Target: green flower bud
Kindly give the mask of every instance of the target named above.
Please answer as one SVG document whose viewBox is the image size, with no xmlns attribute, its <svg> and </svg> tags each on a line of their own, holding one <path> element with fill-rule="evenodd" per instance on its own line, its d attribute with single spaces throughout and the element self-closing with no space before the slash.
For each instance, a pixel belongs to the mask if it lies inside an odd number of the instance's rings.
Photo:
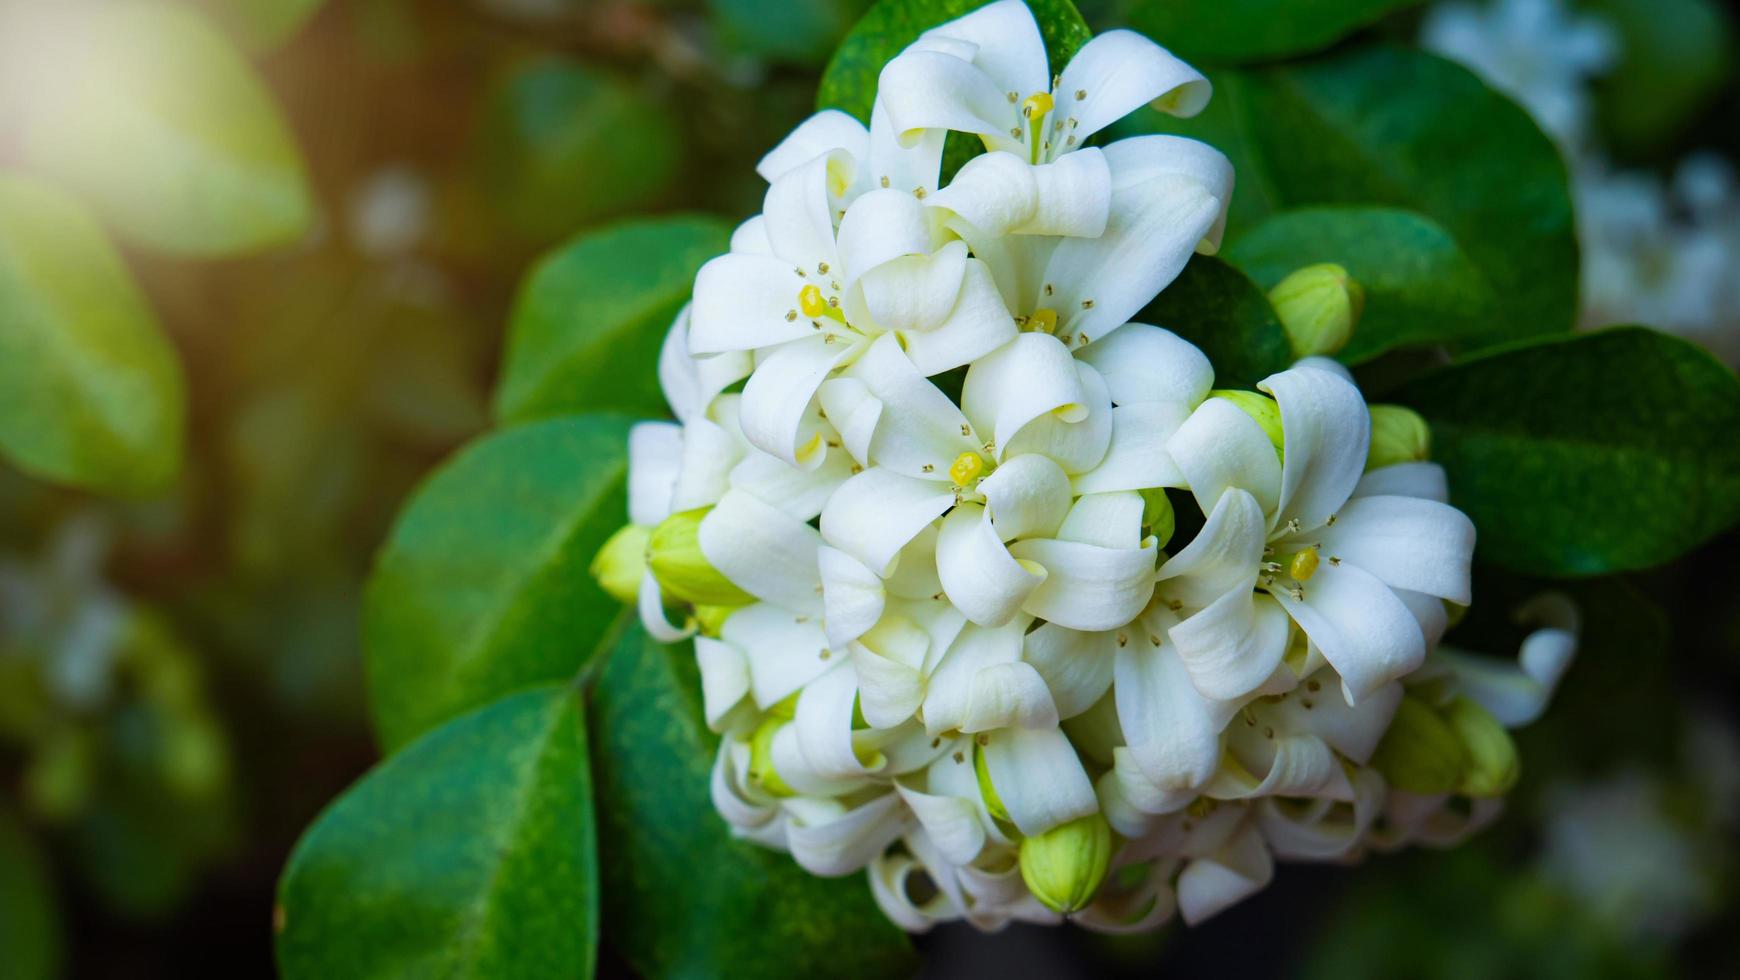
<svg viewBox="0 0 1740 980">
<path fill-rule="evenodd" d="M 1297 269 L 1269 291 L 1269 299 L 1289 338 L 1295 357 L 1333 355 L 1348 342 L 1362 312 L 1365 298 L 1363 287 L 1351 277 L 1344 267 L 1330 262 Z"/>
<path fill-rule="evenodd" d="M 1501 797 L 1514 786 L 1520 775 L 1520 764 L 1515 745 L 1508 731 L 1487 711 L 1477 703 L 1464 697 L 1458 697 L 1445 709 L 1445 719 L 1461 742 L 1466 762 L 1457 790 L 1472 797 Z"/>
<path fill-rule="evenodd" d="M 974 757 L 975 771 L 979 788 L 988 811 L 996 819 L 1006 824 L 1013 823 L 996 790 L 987 768 L 983 746 L 975 744 Z"/>
<path fill-rule="evenodd" d="M 698 543 L 698 528 L 711 508 L 699 508 L 670 516 L 652 531 L 648 545 L 648 564 L 664 591 L 676 599 L 698 605 L 745 605 L 754 601 L 753 597 L 739 589 L 707 561 Z"/>
<path fill-rule="evenodd" d="M 1079 911 L 1090 903 L 1106 878 L 1112 851 L 1112 832 L 1106 819 L 1097 812 L 1053 828 L 1041 834 L 1024 838 L 1019 847 L 1019 863 L 1023 879 L 1034 896 L 1050 910 L 1066 915 Z"/>
<path fill-rule="evenodd" d="M 1165 547 L 1175 533 L 1175 513 L 1164 488 L 1150 488 L 1140 491 L 1144 504 L 1141 523 L 1144 529 L 1158 540 L 1158 547 Z"/>
<path fill-rule="evenodd" d="M 646 558 L 651 531 L 643 526 L 628 523 L 613 534 L 599 550 L 591 563 L 590 572 L 605 592 L 622 603 L 631 604 L 636 602 L 640 585 L 647 563 Z"/>
<path fill-rule="evenodd" d="M 751 759 L 749 773 L 749 778 L 767 792 L 777 797 L 789 797 L 797 794 L 779 775 L 772 761 L 772 740 L 779 730 L 790 722 L 786 719 L 775 716 L 764 720 L 754 733 L 751 740 Z"/>
<path fill-rule="evenodd" d="M 1418 413 L 1402 406 L 1383 404 L 1376 404 L 1369 407 L 1371 422 L 1371 439 L 1365 467 L 1367 471 L 1401 463 L 1424 461 L 1429 458 L 1431 436 L 1428 424 Z"/>
<path fill-rule="evenodd" d="M 1273 399 L 1260 393 L 1240 390 L 1222 389 L 1210 391 L 1210 396 L 1226 400 L 1243 411 L 1260 425 L 1278 454 L 1284 450 L 1284 439 L 1282 422 L 1279 407 Z"/>
<path fill-rule="evenodd" d="M 1456 732 L 1431 706 L 1412 696 L 1404 696 L 1389 727 L 1373 756 L 1372 765 L 1393 787 L 1416 794 L 1429 795 L 1451 792 L 1457 788 L 1464 769 L 1464 754 L 1461 740 Z"/>
</svg>

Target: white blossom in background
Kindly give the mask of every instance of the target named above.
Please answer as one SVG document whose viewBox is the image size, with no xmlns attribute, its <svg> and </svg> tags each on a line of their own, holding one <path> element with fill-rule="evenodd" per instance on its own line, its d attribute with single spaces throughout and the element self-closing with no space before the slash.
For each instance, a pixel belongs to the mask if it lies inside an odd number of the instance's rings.
<svg viewBox="0 0 1740 980">
<path fill-rule="evenodd" d="M 1731 272 L 1740 262 L 1740 189 L 1730 164 L 1713 154 L 1699 153 L 1684 159 L 1666 181 L 1653 173 L 1615 169 L 1591 132 L 1592 83 L 1623 59 L 1622 38 L 1598 13 L 1573 12 L 1560 0 L 1507 0 L 1478 4 L 1458 1 L 1435 5 L 1423 22 L 1421 45 L 1463 64 L 1522 105 L 1565 154 L 1571 175 L 1583 264 L 1581 323 L 1587 327 L 1642 322 L 1704 345 L 1730 363 L 1740 365 L 1740 283 Z"/>
<path fill-rule="evenodd" d="M 1526 654 L 1519 665 L 1433 654 L 1453 604 L 1468 604 L 1473 526 L 1446 502 L 1445 474 L 1404 438 L 1373 445 L 1373 412 L 1344 370 L 1318 356 L 1265 380 L 1262 392 L 1215 391 L 1213 367 L 1199 349 L 1159 326 L 1131 321 L 1197 252 L 1217 249 L 1234 178 L 1220 152 L 1188 139 L 1153 136 L 1083 147 L 1086 138 L 1142 104 L 1190 115 L 1208 100 L 1207 81 L 1152 42 L 1124 31 L 1096 37 L 1055 80 L 1026 4 L 1004 0 L 928 32 L 886 67 L 869 128 L 836 111 L 813 116 L 761 161 L 765 206 L 698 275 L 692 302 L 670 327 L 658 372 L 676 421 L 641 423 L 630 435 L 630 523 L 601 551 L 593 570 L 664 641 L 694 638 L 706 721 L 722 738 L 711 781 L 714 805 L 739 836 L 784 851 L 816 875 L 865 873 L 882 911 L 909 931 L 960 918 L 987 930 L 1017 919 L 1126 931 L 1207 918 L 1267 885 L 1277 860 L 1353 860 L 1372 847 L 1447 840 L 1489 818 L 1516 770 L 1498 713 L 1545 700 L 1570 654 Z M 989 150 L 937 187 L 945 132 L 981 135 Z"/>
</svg>

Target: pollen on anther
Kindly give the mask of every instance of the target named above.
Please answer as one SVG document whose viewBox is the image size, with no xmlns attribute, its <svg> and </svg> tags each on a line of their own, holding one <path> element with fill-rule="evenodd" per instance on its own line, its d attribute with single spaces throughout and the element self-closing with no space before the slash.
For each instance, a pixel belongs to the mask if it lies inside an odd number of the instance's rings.
<svg viewBox="0 0 1740 980">
<path fill-rule="evenodd" d="M 1342 561 L 1338 556 L 1331 555 L 1328 560 L 1332 566 L 1339 566 Z"/>
<path fill-rule="evenodd" d="M 1055 291 L 1053 283 L 1046 283 L 1044 286 L 1044 293 L 1047 297 L 1053 295 Z"/>
<path fill-rule="evenodd" d="M 1128 645 L 1128 636 L 1121 632 L 1116 635 L 1116 640 L 1118 647 L 1122 648 Z"/>
<path fill-rule="evenodd" d="M 1326 526 L 1334 526 L 1337 519 L 1336 515 L 1333 514 L 1328 516 L 1326 520 Z"/>
<path fill-rule="evenodd" d="M 891 183 L 889 176 L 882 176 L 879 181 L 881 188 L 889 188 Z"/>
<path fill-rule="evenodd" d="M 1022 130 L 1018 127 L 1012 127 L 1010 131 L 1011 135 L 1019 141 L 1023 137 Z"/>
<path fill-rule="evenodd" d="M 1150 634 L 1148 638 L 1152 646 L 1158 647 L 1162 645 L 1161 639 L 1156 635 Z"/>
<path fill-rule="evenodd" d="M 934 473 L 934 464 L 926 463 L 921 466 L 922 473 Z"/>
<path fill-rule="evenodd" d="M 1067 138 L 1065 146 L 1074 146 L 1077 142 L 1077 137 L 1072 134 Z"/>
<path fill-rule="evenodd" d="M 1016 104 L 1019 100 L 1019 96 L 1017 92 L 1011 91 L 1006 93 L 1007 100 L 1011 104 Z"/>
<path fill-rule="evenodd" d="M 861 464 L 853 463 L 850 469 L 851 473 L 855 475 L 864 471 Z"/>
<path fill-rule="evenodd" d="M 830 651 L 824 648 L 819 653 L 819 659 L 825 661 L 829 659 L 831 655 Z"/>
<path fill-rule="evenodd" d="M 826 275 L 829 270 L 829 265 L 825 262 L 820 262 L 817 266 L 817 271 L 818 275 Z"/>
<path fill-rule="evenodd" d="M 1073 130 L 1079 125 L 1079 120 L 1073 117 L 1068 119 L 1069 128 Z"/>
<path fill-rule="evenodd" d="M 955 751 L 952 756 L 955 763 L 960 764 L 965 763 L 964 754 L 959 751 Z"/>
<path fill-rule="evenodd" d="M 921 186 L 914 189 L 913 193 L 916 199 L 921 200 L 925 199 L 928 192 L 924 187 Z"/>
<path fill-rule="evenodd" d="M 961 435 L 965 436 L 969 436 L 971 433 L 970 425 L 964 424 L 960 426 Z"/>
<path fill-rule="evenodd" d="M 795 309 L 786 311 L 785 319 L 789 322 L 794 322 L 798 317 L 797 311 Z"/>
<path fill-rule="evenodd" d="M 1094 307 L 1095 302 L 1092 298 L 1082 300 L 1081 305 L 1082 309 L 1086 310 L 1090 310 Z"/>
</svg>

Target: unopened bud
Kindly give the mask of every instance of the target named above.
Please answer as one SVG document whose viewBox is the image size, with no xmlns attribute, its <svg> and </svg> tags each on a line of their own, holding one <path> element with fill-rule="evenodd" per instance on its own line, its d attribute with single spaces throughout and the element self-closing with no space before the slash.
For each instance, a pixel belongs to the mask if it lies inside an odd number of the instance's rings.
<svg viewBox="0 0 1740 980">
<path fill-rule="evenodd" d="M 1367 471 L 1401 463 L 1425 461 L 1429 458 L 1431 437 L 1429 425 L 1419 414 L 1403 406 L 1384 404 L 1376 404 L 1369 407 L 1371 423 L 1371 439 L 1365 467 Z"/>
<path fill-rule="evenodd" d="M 772 744 L 774 737 L 780 729 L 790 722 L 786 719 L 775 716 L 764 720 L 754 733 L 751 740 L 751 759 L 749 771 L 750 779 L 771 795 L 782 797 L 794 796 L 795 792 L 780 776 L 774 766 L 772 756 Z"/>
<path fill-rule="evenodd" d="M 1210 392 L 1210 397 L 1222 399 L 1232 404 L 1256 421 L 1278 453 L 1284 450 L 1284 435 L 1282 421 L 1278 404 L 1271 398 L 1260 393 L 1233 389 L 1218 389 Z"/>
<path fill-rule="evenodd" d="M 1472 797 L 1501 797 L 1514 786 L 1520 775 L 1519 757 L 1509 732 L 1487 711 L 1477 703 L 1465 697 L 1458 697 L 1445 709 L 1445 719 L 1460 741 L 1465 756 L 1465 764 L 1457 790 Z"/>
<path fill-rule="evenodd" d="M 671 515 L 651 531 L 647 552 L 648 565 L 665 592 L 674 598 L 697 605 L 735 606 L 751 603 L 754 598 L 741 590 L 708 562 L 699 545 L 698 530 L 711 508 L 702 508 Z"/>
<path fill-rule="evenodd" d="M 1034 897 L 1051 910 L 1066 915 L 1079 911 L 1090 903 L 1106 878 L 1112 851 L 1112 833 L 1106 818 L 1097 812 L 1060 825 L 1041 834 L 1023 838 L 1019 850 L 1019 863 L 1023 879 Z"/>
<path fill-rule="evenodd" d="M 1175 512 L 1165 490 L 1161 488 L 1148 488 L 1140 492 L 1144 505 L 1141 521 L 1143 528 L 1151 535 L 1157 539 L 1157 547 L 1163 548 L 1171 539 L 1175 531 Z"/>
<path fill-rule="evenodd" d="M 1362 312 L 1365 298 L 1363 289 L 1341 265 L 1322 263 L 1297 269 L 1269 291 L 1269 299 L 1287 334 L 1295 356 L 1299 358 L 1334 354 L 1348 342 Z"/>
<path fill-rule="evenodd" d="M 1413 696 L 1404 696 L 1389 727 L 1373 756 L 1372 765 L 1392 787 L 1408 792 L 1423 795 L 1447 793 L 1457 789 L 1464 767 L 1464 755 L 1461 740 L 1453 729 L 1431 706 Z"/>
<path fill-rule="evenodd" d="M 651 530 L 641 525 L 628 524 L 616 531 L 597 552 L 590 566 L 590 573 L 606 593 L 620 602 L 631 604 L 635 603 L 647 563 L 646 557 Z"/>
</svg>

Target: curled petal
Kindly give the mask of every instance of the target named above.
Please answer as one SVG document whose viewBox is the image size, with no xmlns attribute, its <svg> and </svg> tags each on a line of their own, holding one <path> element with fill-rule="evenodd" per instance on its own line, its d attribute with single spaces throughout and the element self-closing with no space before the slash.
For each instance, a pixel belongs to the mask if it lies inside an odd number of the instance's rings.
<svg viewBox="0 0 1740 980">
<path fill-rule="evenodd" d="M 1208 79 L 1143 35 L 1127 30 L 1112 30 L 1098 34 L 1078 51 L 1063 71 L 1058 88 L 1059 110 L 1076 123 L 1071 131 L 1084 139 L 1150 102 L 1162 111 L 1181 117 L 1195 116 L 1208 102 L 1213 91 Z"/>
<path fill-rule="evenodd" d="M 1119 406 L 1146 402 L 1168 402 L 1182 404 L 1189 410 L 1202 402 L 1213 387 L 1213 369 L 1206 356 L 1194 345 L 1163 328 L 1139 323 L 1126 323 L 1075 353 L 1078 358 L 1095 367 L 1106 381 L 1112 401 Z"/>
<path fill-rule="evenodd" d="M 990 733 L 982 747 L 986 767 L 997 793 L 1011 819 L 1024 835 L 1034 835 L 1097 811 L 1097 800 L 1091 783 L 1067 737 L 1058 729 L 1032 729 L 1010 728 Z"/>
<path fill-rule="evenodd" d="M 765 180 L 771 183 L 801 164 L 808 163 L 817 157 L 835 150 L 843 150 L 855 159 L 864 159 L 868 155 L 869 135 L 863 124 L 845 112 L 835 109 L 827 109 L 816 113 L 805 120 L 756 164 L 756 171 Z"/>
<path fill-rule="evenodd" d="M 899 551 L 954 503 L 954 497 L 946 483 L 903 476 L 891 470 L 875 467 L 853 476 L 838 488 L 821 513 L 821 529 L 824 540 L 861 561 L 878 575 L 888 575 Z"/>
<path fill-rule="evenodd" d="M 1010 621 L 1026 600 L 1046 579 L 1046 571 L 1035 563 L 1019 561 L 1002 542 L 983 507 L 967 503 L 958 506 L 945 517 L 937 540 L 936 559 L 940 583 L 949 600 L 972 622 L 991 627 L 1000 626 Z"/>
<path fill-rule="evenodd" d="M 820 613 L 819 579 L 817 569 L 817 550 L 822 542 L 819 532 L 744 491 L 731 489 L 702 521 L 698 533 L 699 546 L 706 559 L 731 582 L 756 597 L 800 612 Z"/>
<path fill-rule="evenodd" d="M 1274 516 L 1277 525 L 1296 519 L 1306 529 L 1320 527 L 1343 507 L 1362 475 L 1370 441 L 1370 416 L 1358 389 L 1342 378 L 1328 372 L 1307 368 L 1294 368 L 1266 378 L 1259 386 L 1273 395 L 1280 410 L 1284 436 L 1284 459 L 1279 502 Z"/>
<path fill-rule="evenodd" d="M 1351 704 L 1359 701 L 1388 682 L 1415 671 L 1425 659 L 1425 643 L 1419 622 L 1404 602 L 1388 586 L 1370 574 L 1346 562 L 1338 566 L 1325 562 L 1302 588 L 1303 599 L 1283 590 L 1274 594 L 1342 678 L 1344 694 Z"/>
</svg>

